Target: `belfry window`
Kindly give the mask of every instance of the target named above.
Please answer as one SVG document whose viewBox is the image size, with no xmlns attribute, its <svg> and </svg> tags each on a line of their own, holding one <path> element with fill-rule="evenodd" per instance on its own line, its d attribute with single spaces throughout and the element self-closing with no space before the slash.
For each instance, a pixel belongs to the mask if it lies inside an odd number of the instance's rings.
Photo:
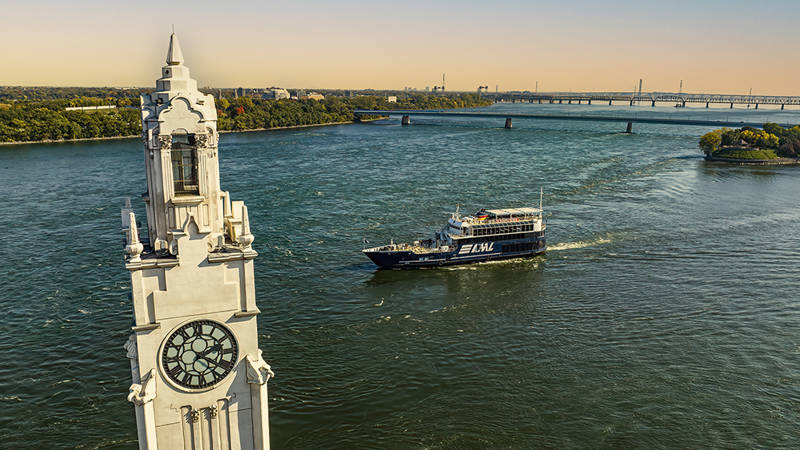
<svg viewBox="0 0 800 450">
<path fill-rule="evenodd" d="M 171 158 L 175 193 L 185 195 L 194 195 L 199 194 L 197 161 L 196 150 L 196 142 L 194 134 L 175 132 L 172 136 Z"/>
</svg>

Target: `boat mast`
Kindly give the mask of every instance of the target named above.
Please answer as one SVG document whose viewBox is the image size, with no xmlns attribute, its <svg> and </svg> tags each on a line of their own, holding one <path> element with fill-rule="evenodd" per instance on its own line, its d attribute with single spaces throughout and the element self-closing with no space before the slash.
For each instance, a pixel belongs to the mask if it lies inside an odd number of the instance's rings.
<svg viewBox="0 0 800 450">
<path fill-rule="evenodd" d="M 542 210 L 543 202 L 543 187 L 540 187 L 540 210 Z"/>
</svg>

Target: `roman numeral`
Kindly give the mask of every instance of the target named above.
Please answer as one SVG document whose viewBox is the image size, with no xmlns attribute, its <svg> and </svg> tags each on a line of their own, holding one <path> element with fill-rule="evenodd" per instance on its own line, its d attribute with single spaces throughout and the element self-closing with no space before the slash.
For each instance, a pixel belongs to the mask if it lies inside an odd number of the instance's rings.
<svg viewBox="0 0 800 450">
<path fill-rule="evenodd" d="M 233 364 L 232 363 L 231 361 L 223 360 L 219 362 L 218 366 L 222 368 L 226 371 L 231 369 Z"/>
<path fill-rule="evenodd" d="M 182 373 L 182 369 L 180 365 L 177 365 L 168 370 L 168 375 L 169 373 L 170 377 L 176 380 L 178 376 Z"/>
</svg>

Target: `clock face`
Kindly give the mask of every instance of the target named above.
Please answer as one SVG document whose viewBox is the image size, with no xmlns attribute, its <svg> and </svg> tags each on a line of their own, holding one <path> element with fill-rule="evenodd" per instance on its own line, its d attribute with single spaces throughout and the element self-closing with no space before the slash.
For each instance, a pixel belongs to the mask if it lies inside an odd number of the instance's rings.
<svg viewBox="0 0 800 450">
<path fill-rule="evenodd" d="M 198 320 L 183 325 L 171 334 L 165 342 L 162 352 L 162 362 L 163 370 L 172 381 L 181 387 L 193 389 L 203 389 L 214 385 L 227 376 L 232 370 L 237 360 L 238 355 L 236 342 L 230 330 L 221 324 L 208 320 Z"/>
</svg>

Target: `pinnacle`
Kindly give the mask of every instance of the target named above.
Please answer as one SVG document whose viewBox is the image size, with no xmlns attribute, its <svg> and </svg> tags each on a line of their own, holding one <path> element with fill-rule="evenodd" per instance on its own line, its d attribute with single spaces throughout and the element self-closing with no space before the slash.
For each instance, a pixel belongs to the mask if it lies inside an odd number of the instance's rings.
<svg viewBox="0 0 800 450">
<path fill-rule="evenodd" d="M 170 42 L 168 51 L 166 61 L 168 65 L 180 65 L 184 62 L 184 58 L 182 52 L 177 35 L 173 32 L 170 37 Z"/>
</svg>

